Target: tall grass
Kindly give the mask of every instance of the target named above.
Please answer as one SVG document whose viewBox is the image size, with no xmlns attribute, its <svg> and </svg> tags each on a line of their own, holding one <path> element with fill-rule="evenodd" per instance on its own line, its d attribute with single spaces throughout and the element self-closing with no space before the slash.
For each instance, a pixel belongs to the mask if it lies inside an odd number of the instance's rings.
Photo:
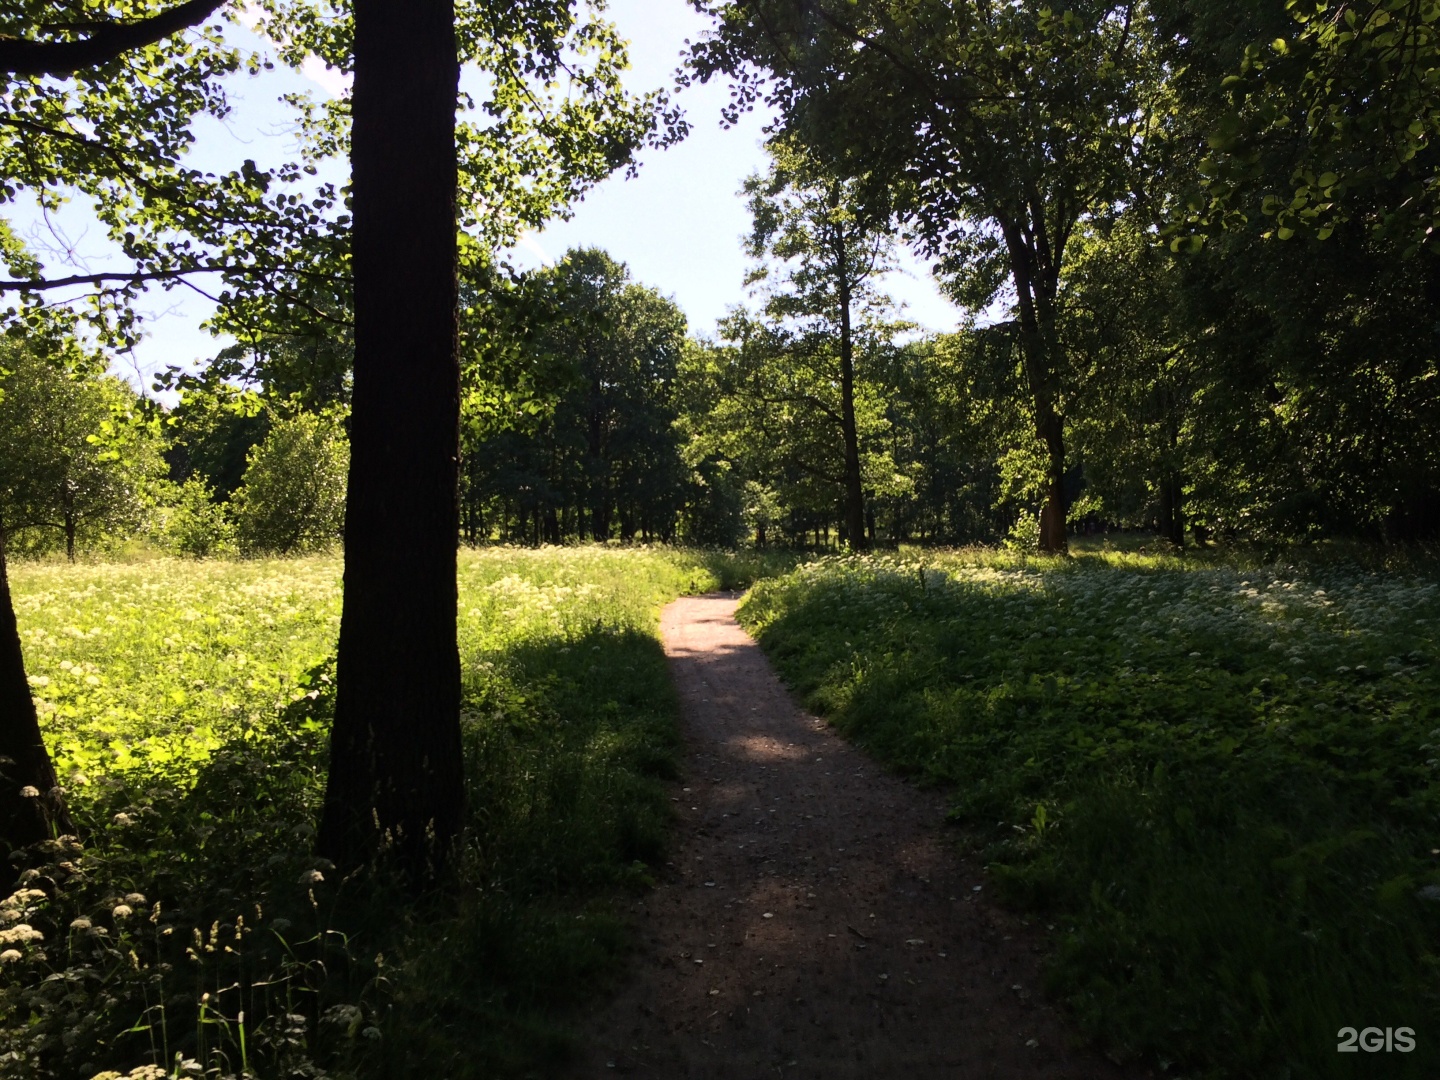
<svg viewBox="0 0 1440 1080">
<path fill-rule="evenodd" d="M 1138 1056 L 1189 1076 L 1272 1077 L 1435 1076 L 1440 1068 L 1440 589 L 1434 572 L 1368 570 L 1353 554 L 1265 565 L 1232 552 L 1198 559 L 1117 551 L 1063 561 L 961 552 L 822 561 L 756 587 L 741 616 L 807 701 L 884 761 L 950 789 L 959 819 L 1008 901 L 1042 914 L 1054 932 L 1052 988 L 1116 1057 Z M 1338 1030 L 1411 1026 L 1418 1044 L 1410 1054 L 1337 1054 Z"/>
<path fill-rule="evenodd" d="M 656 633 L 659 605 L 681 593 L 744 585 L 772 561 L 682 550 L 570 549 L 464 551 L 459 570 L 468 813 L 463 848 L 449 886 L 417 901 L 368 876 L 343 877 L 309 851 L 323 790 L 341 566 L 337 557 L 247 562 L 150 561 L 121 565 L 17 565 L 12 584 L 41 721 L 84 836 L 17 853 L 23 887 L 0 904 L 0 1077 L 71 1080 L 143 1066 L 215 1076 L 448 1077 L 546 1075 L 567 1053 L 567 1012 L 604 982 L 628 942 L 621 908 L 663 853 L 669 814 L 662 781 L 674 771 L 675 706 Z"/>
</svg>

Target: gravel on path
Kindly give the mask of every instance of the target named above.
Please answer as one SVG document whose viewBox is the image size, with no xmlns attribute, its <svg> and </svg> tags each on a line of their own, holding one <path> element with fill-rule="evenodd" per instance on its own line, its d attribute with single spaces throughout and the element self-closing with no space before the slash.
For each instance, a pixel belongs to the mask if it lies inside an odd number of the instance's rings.
<svg viewBox="0 0 1440 1080">
<path fill-rule="evenodd" d="M 673 792 L 678 820 L 672 858 L 654 891 L 635 904 L 639 946 L 617 995 L 587 1021 L 573 1075 L 579 1079 L 624 1075 L 701 1080 L 888 1078 L 1061 1078 L 1085 1080 L 1140 1076 L 1076 1044 L 1075 1034 L 1039 993 L 1039 939 L 1017 919 L 988 903 L 979 867 L 961 858 L 944 833 L 944 799 L 895 778 L 796 706 L 759 649 L 734 620 L 735 597 L 713 595 L 677 600 L 662 613 L 663 638 L 681 700 L 685 739 L 684 778 Z"/>
</svg>

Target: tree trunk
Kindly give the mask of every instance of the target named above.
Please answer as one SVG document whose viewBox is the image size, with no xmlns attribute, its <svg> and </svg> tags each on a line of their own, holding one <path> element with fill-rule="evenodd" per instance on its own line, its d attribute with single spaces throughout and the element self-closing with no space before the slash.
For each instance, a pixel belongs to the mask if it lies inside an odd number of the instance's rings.
<svg viewBox="0 0 1440 1080">
<path fill-rule="evenodd" d="M 854 336 L 851 315 L 851 289 L 846 267 L 843 261 L 839 271 L 841 398 L 841 415 L 844 452 L 845 518 L 849 544 L 853 550 L 862 551 L 869 548 L 865 530 L 865 511 L 855 409 Z M 844 243 L 840 247 L 843 260 Z"/>
<path fill-rule="evenodd" d="M 461 825 L 464 796 L 459 716 L 460 674 L 457 640 L 457 572 L 459 371 L 457 339 L 456 170 L 454 123 L 458 73 L 453 0 L 356 0 L 352 148 L 355 350 L 343 602 L 337 665 L 337 695 L 329 779 L 316 847 L 345 868 L 385 858 L 416 887 L 437 878 Z"/>
<path fill-rule="evenodd" d="M 1179 549 L 1183 550 L 1185 527 L 1183 499 L 1183 486 L 1180 476 L 1172 469 L 1166 469 L 1160 483 L 1160 533 Z"/>
<path fill-rule="evenodd" d="M 75 832 L 57 787 L 58 782 L 38 725 L 38 719 L 25 672 L 21 642 L 9 587 L 5 553 L 5 530 L 0 521 L 0 839 L 9 851 L 56 835 Z"/>
<path fill-rule="evenodd" d="M 1057 284 L 1054 274 L 1037 281 L 1035 254 L 1020 232 L 1011 224 L 1002 221 L 1018 301 L 1022 356 L 1033 408 L 1036 434 L 1047 452 L 1045 502 L 1041 512 L 1039 545 L 1042 552 L 1063 554 L 1068 551 L 1064 489 L 1065 460 L 1064 437 L 1064 418 L 1056 406 L 1059 350 L 1054 321 L 1054 306 Z"/>
<path fill-rule="evenodd" d="M 66 541 L 67 556 L 69 563 L 74 564 L 76 557 L 75 549 L 76 529 L 76 519 L 73 506 L 73 493 L 69 490 L 68 483 L 63 499 L 63 522 Z"/>
<path fill-rule="evenodd" d="M 1065 453 L 1064 446 L 1063 419 L 1052 410 L 1037 418 L 1037 432 L 1046 449 L 1046 477 L 1045 500 L 1040 517 L 1040 550 L 1049 553 L 1064 553 L 1069 549 L 1066 528 L 1066 510 L 1064 493 Z"/>
</svg>

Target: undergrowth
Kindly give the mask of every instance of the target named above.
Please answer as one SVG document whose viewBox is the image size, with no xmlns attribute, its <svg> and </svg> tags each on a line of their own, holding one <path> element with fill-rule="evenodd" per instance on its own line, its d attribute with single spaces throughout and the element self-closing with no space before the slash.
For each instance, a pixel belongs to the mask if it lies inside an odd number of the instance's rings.
<svg viewBox="0 0 1440 1080">
<path fill-rule="evenodd" d="M 448 1077 L 547 1075 L 568 1052 L 567 1014 L 604 984 L 628 940 L 617 907 L 663 854 L 670 813 L 662 784 L 675 770 L 675 704 L 656 634 L 658 606 L 681 593 L 742 586 L 784 561 L 701 552 L 575 548 L 531 552 L 503 549 L 461 553 L 460 596 L 468 814 L 463 846 L 448 887 L 415 901 L 375 876 L 344 877 L 309 852 L 324 786 L 341 565 L 334 557 L 243 563 L 160 560 L 119 566 L 18 566 L 11 572 L 30 674 L 46 731 L 81 834 L 12 854 L 20 885 L 0 907 L 0 1076 L 38 1080 L 107 1076 Z"/>
<path fill-rule="evenodd" d="M 1372 570 L 1335 554 L 1291 566 L 1219 555 L 1200 562 L 1125 552 L 1062 560 L 964 552 L 819 561 L 755 587 L 740 615 L 806 702 L 886 763 L 951 789 L 954 809 L 1007 901 L 1044 916 L 1054 935 L 1050 987 L 1115 1057 L 1142 1057 L 1171 1075 L 1248 1078 L 1426 1077 L 1440 1075 L 1440 623 L 1440 587 L 1433 572 Z M 1412 1053 L 1336 1053 L 1341 1027 L 1414 1028 Z"/>
</svg>

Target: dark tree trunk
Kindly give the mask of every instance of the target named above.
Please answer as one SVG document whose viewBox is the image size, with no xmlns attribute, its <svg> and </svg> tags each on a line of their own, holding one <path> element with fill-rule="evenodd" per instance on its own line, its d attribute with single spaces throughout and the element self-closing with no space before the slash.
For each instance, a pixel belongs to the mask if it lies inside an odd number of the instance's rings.
<svg viewBox="0 0 1440 1080">
<path fill-rule="evenodd" d="M 461 825 L 464 794 L 459 720 L 460 676 L 457 641 L 458 414 L 455 107 L 458 69 L 452 0 L 356 0 L 352 148 L 355 356 L 345 550 L 344 597 L 337 661 L 337 694 L 330 771 L 317 848 L 344 867 L 391 859 L 414 886 L 437 877 Z"/>
<path fill-rule="evenodd" d="M 1184 492 L 1183 481 L 1175 464 L 1180 460 L 1178 430 L 1172 428 L 1169 433 L 1169 447 L 1168 460 L 1163 469 L 1161 483 L 1162 529 L 1164 534 L 1175 546 L 1183 551 L 1185 544 L 1185 533 Z"/>
<path fill-rule="evenodd" d="M 67 834 L 75 831 L 57 789 L 57 778 L 42 739 L 37 715 L 25 672 L 21 642 L 9 588 L 5 554 L 5 531 L 0 521 L 0 840 L 11 850 L 48 838 L 52 833 Z"/>
<path fill-rule="evenodd" d="M 838 273 L 840 309 L 841 418 L 844 449 L 845 519 L 848 542 L 853 550 L 862 551 L 869 547 L 865 531 L 865 511 L 855 409 L 854 336 L 851 315 L 851 287 L 843 239 L 837 246 L 841 260 Z"/>
<path fill-rule="evenodd" d="M 1185 529 L 1183 497 L 1183 485 L 1180 477 L 1174 470 L 1165 470 L 1159 486 L 1160 504 L 1160 514 L 1159 529 L 1162 535 L 1178 548 L 1183 550 Z"/>
<path fill-rule="evenodd" d="M 72 565 L 75 561 L 76 519 L 73 505 L 74 497 L 67 481 L 63 499 L 63 526 L 66 539 L 67 558 Z"/>
<path fill-rule="evenodd" d="M 586 430 L 592 537 L 595 541 L 609 540 L 610 523 L 608 485 L 608 468 L 603 456 L 603 444 L 602 388 L 598 376 L 592 380 Z"/>
<path fill-rule="evenodd" d="M 1064 488 L 1065 456 L 1062 417 L 1050 410 L 1037 418 L 1037 432 L 1046 449 L 1046 479 L 1045 500 L 1040 517 L 1040 550 L 1051 553 L 1065 553 L 1068 549 Z"/>
<path fill-rule="evenodd" d="M 1047 453 L 1045 499 L 1040 518 L 1040 551 L 1061 554 L 1069 551 L 1066 532 L 1064 418 L 1057 407 L 1057 391 L 1059 351 L 1055 325 L 1055 302 L 1058 286 L 1058 273 L 1042 266 L 1028 239 L 1012 224 L 1002 220 L 1018 302 L 1022 357 L 1033 409 L 1036 434 Z"/>
</svg>

